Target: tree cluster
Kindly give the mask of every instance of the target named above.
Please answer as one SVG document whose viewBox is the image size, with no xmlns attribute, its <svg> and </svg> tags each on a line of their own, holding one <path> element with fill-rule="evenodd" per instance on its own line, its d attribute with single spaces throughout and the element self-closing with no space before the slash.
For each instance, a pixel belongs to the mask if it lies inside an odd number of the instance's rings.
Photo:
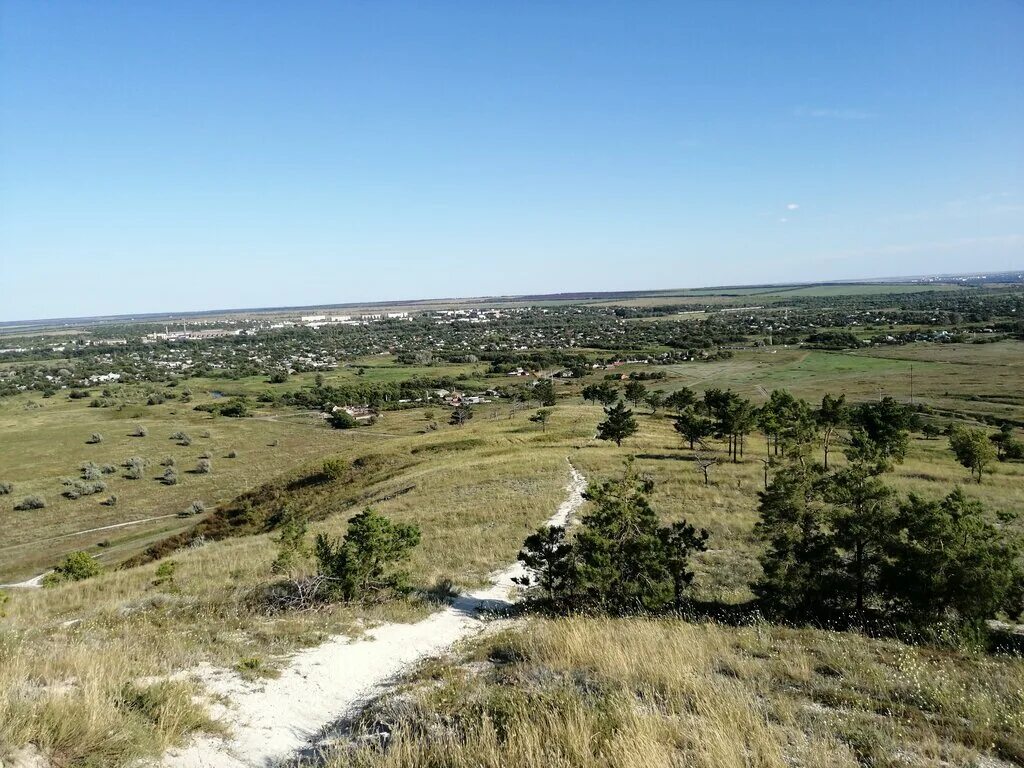
<svg viewBox="0 0 1024 768">
<path fill-rule="evenodd" d="M 690 555 L 705 550 L 708 534 L 682 520 L 663 527 L 648 500 L 654 484 L 637 474 L 630 464 L 622 478 L 591 485 L 584 496 L 594 505 L 571 535 L 563 526 L 545 526 L 527 538 L 518 557 L 529 573 L 519 582 L 532 589 L 539 600 L 554 611 L 585 610 L 621 615 L 679 610 L 683 607 L 693 574 L 689 567 Z"/>
</svg>

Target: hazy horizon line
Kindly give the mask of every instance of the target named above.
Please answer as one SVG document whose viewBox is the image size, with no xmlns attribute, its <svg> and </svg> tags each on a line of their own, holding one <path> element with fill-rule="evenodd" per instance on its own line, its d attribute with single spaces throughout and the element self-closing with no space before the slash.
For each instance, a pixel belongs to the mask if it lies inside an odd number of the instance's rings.
<svg viewBox="0 0 1024 768">
<path fill-rule="evenodd" d="M 675 292 L 806 286 L 847 285 L 915 281 L 927 279 L 944 280 L 990 277 L 1024 272 L 1022 268 L 990 271 L 983 270 L 955 273 L 927 273 L 912 275 L 868 277 L 805 281 L 788 281 L 765 283 L 734 284 L 612 291 L 606 290 L 581 290 L 538 293 L 423 297 L 412 299 L 394 299 L 311 304 L 275 305 L 256 307 L 229 307 L 189 310 L 174 310 L 56 317 L 20 318 L 0 321 L 0 326 L 15 326 L 23 324 L 68 323 L 75 321 L 133 320 L 140 321 L 158 318 L 237 314 L 246 312 L 261 313 L 340 308 L 400 306 L 444 302 L 465 302 L 545 300 L 560 297 L 584 299 L 666 294 Z"/>
</svg>

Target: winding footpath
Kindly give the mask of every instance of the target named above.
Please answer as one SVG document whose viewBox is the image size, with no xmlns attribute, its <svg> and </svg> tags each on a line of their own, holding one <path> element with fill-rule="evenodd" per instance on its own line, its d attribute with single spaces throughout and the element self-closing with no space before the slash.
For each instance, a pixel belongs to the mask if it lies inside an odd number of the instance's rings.
<svg viewBox="0 0 1024 768">
<path fill-rule="evenodd" d="M 356 641 L 340 635 L 317 647 L 297 653 L 278 678 L 248 683 L 229 670 L 204 667 L 195 672 L 208 691 L 230 702 L 211 713 L 231 731 L 229 738 L 199 737 L 184 748 L 166 753 L 161 764 L 166 768 L 266 768 L 292 760 L 314 748 L 319 736 L 381 694 L 411 665 L 444 652 L 456 642 L 482 631 L 486 612 L 509 606 L 513 579 L 526 573 L 519 562 L 493 575 L 490 587 L 456 597 L 448 607 L 415 624 L 386 624 L 369 630 Z M 586 478 L 570 464 L 571 477 L 564 502 L 547 522 L 551 525 L 564 525 L 583 502 Z"/>
</svg>

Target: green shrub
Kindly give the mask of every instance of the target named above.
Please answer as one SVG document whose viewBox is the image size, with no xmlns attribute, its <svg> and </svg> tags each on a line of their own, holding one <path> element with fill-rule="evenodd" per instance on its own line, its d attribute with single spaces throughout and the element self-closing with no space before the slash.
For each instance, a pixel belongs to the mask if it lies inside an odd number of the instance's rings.
<svg viewBox="0 0 1024 768">
<path fill-rule="evenodd" d="M 172 560 L 164 560 L 157 568 L 154 575 L 155 577 L 153 583 L 154 586 L 174 586 L 174 577 L 177 567 L 176 561 Z"/>
<path fill-rule="evenodd" d="M 321 473 L 328 479 L 333 481 L 341 477 L 345 473 L 346 465 L 341 459 L 327 459 L 322 463 Z"/>
<path fill-rule="evenodd" d="M 408 579 L 406 573 L 395 569 L 395 565 L 408 559 L 412 549 L 420 542 L 420 529 L 412 524 L 397 524 L 369 508 L 349 519 L 348 531 L 342 540 L 331 540 L 323 534 L 318 535 L 314 546 L 320 575 L 326 577 L 331 592 L 344 600 L 362 599 L 381 595 L 390 591 L 404 592 L 408 590 Z"/>
<path fill-rule="evenodd" d="M 42 509 L 46 507 L 47 503 L 43 497 L 36 495 L 31 495 L 24 498 L 22 501 L 15 505 L 14 509 L 18 511 Z"/>
<path fill-rule="evenodd" d="M 79 581 L 94 577 L 101 572 L 101 568 L 94 558 L 84 551 L 78 551 L 70 554 L 58 565 L 54 569 L 43 581 L 44 586 L 54 586 L 64 582 Z"/>
<path fill-rule="evenodd" d="M 338 410 L 329 417 L 328 422 L 334 429 L 350 429 L 358 426 L 358 422 L 351 414 L 344 410 Z"/>
</svg>

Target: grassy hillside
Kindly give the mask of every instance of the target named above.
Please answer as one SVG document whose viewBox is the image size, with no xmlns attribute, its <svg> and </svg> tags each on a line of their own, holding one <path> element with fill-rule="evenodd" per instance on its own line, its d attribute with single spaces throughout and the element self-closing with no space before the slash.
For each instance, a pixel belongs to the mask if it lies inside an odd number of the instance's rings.
<svg viewBox="0 0 1024 768">
<path fill-rule="evenodd" d="M 570 618 L 532 622 L 476 643 L 455 659 L 425 664 L 402 690 L 377 702 L 362 718 L 356 730 L 358 747 L 338 749 L 326 763 L 331 768 L 448 766 L 452 768 L 524 768 L 538 766 L 641 768 L 675 767 L 734 768 L 973 765 L 998 766 L 1024 763 L 1024 665 L 1019 658 L 998 658 L 913 647 L 822 630 L 790 629 L 759 623 L 743 627 L 667 620 Z M 388 734 L 386 751 L 378 748 L 381 733 Z"/>
<path fill-rule="evenodd" d="M 0 497 L 0 518 L 5 530 L 0 546 L 0 583 L 31 576 L 54 564 L 65 551 L 91 548 L 105 562 L 115 563 L 152 541 L 193 523 L 175 517 L 197 499 L 211 507 L 310 458 L 330 452 L 341 437 L 311 416 L 268 412 L 259 418 L 241 419 L 217 418 L 193 410 L 193 405 L 211 398 L 199 396 L 190 404 L 173 402 L 146 407 L 144 394 L 122 390 L 123 407 L 91 408 L 88 401 L 24 395 L 0 400 L 0 480 L 13 483 L 14 493 Z M 117 471 L 102 478 L 108 488 L 103 492 L 73 500 L 63 498 L 62 478 L 77 477 L 84 462 L 114 466 Z M 179 483 L 171 487 L 160 483 L 161 462 L 170 457 L 177 462 Z M 142 479 L 128 480 L 122 463 L 134 455 L 143 458 L 147 465 Z M 44 497 L 46 508 L 18 511 L 12 507 L 29 494 Z M 210 474 L 193 473 L 201 455 L 210 455 L 213 469 Z M 81 533 L 85 531 L 157 517 L 164 518 L 140 525 Z M 183 446 L 169 436 L 182 431 L 191 438 L 191 445 Z M 146 437 L 131 436 L 139 424 L 149 430 Z M 103 435 L 103 443 L 87 444 L 93 432 Z M 101 504 L 113 493 L 118 498 L 114 507 Z"/>
</svg>

